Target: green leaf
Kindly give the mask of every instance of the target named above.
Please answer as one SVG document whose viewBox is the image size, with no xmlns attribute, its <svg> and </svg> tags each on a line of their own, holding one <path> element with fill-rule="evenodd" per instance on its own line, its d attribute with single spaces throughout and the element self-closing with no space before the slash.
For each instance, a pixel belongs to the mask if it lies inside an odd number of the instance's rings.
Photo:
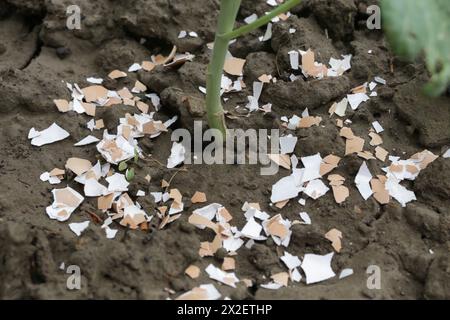
<svg viewBox="0 0 450 320">
<path fill-rule="evenodd" d="M 126 173 L 126 177 L 127 181 L 132 181 L 134 179 L 135 175 L 135 173 L 134 168 L 131 168 L 127 170 Z"/>
<path fill-rule="evenodd" d="M 118 166 L 119 171 L 123 171 L 127 169 L 128 167 L 127 163 L 125 162 L 127 161 L 123 161 L 119 163 L 119 168 Z"/>
<path fill-rule="evenodd" d="M 437 96 L 443 93 L 447 88 L 450 82 L 450 0 L 382 0 L 382 14 L 385 31 L 396 53 L 408 59 L 414 59 L 422 52 L 425 56 L 425 60 L 427 67 L 431 74 L 431 81 L 425 88 L 426 93 L 433 96 Z"/>
</svg>

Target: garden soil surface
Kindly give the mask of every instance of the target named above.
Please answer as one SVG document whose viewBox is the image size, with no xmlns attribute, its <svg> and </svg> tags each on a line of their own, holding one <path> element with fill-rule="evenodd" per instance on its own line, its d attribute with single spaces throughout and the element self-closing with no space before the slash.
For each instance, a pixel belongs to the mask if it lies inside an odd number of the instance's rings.
<svg viewBox="0 0 450 320">
<path fill-rule="evenodd" d="M 114 90 L 133 85 L 137 78 L 162 97 L 162 107 L 157 117 L 163 120 L 179 115 L 174 127 L 192 129 L 194 120 L 205 120 L 205 112 L 186 109 L 179 97 L 203 98 L 198 86 L 205 86 L 205 77 L 210 50 L 205 45 L 213 40 L 218 5 L 216 0 L 163 0 L 97 1 L 3 0 L 0 8 L 0 298 L 63 299 L 160 299 L 173 298 L 201 284 L 214 283 L 223 296 L 235 299 L 408 299 L 450 298 L 450 159 L 439 158 L 406 185 L 418 198 L 403 208 L 394 199 L 387 205 L 380 205 L 372 198 L 363 200 L 352 181 L 364 159 L 353 156 L 345 156 L 335 172 L 344 175 L 351 196 L 341 205 L 335 203 L 332 192 L 314 201 L 308 198 L 305 208 L 293 199 L 281 210 L 269 205 L 272 185 L 289 172 L 282 168 L 275 176 L 260 176 L 260 165 L 185 165 L 183 170 L 165 168 L 171 147 L 170 131 L 155 139 L 143 138 L 138 142 L 153 161 L 140 161 L 129 194 L 134 197 L 136 190 L 161 191 L 161 180 L 171 181 L 171 187 L 178 188 L 184 196 L 185 210 L 180 219 L 158 231 L 158 218 L 153 219 L 149 231 L 128 230 L 120 225 L 115 239 L 107 239 L 100 225 L 93 222 L 79 238 L 64 223 L 49 219 L 44 209 L 52 202 L 51 185 L 38 179 L 42 172 L 63 167 L 69 156 L 95 160 L 98 154 L 94 146 L 77 148 L 72 145 L 89 134 L 86 124 L 90 117 L 73 113 L 59 113 L 52 100 L 69 97 L 64 81 L 87 87 L 86 76 L 104 77 L 114 69 L 126 70 L 132 63 L 147 60 L 153 54 L 168 54 L 174 44 L 182 52 L 194 53 L 196 58 L 177 69 L 157 68 L 151 72 L 138 71 L 119 81 L 107 80 L 103 86 Z M 309 0 L 293 9 L 290 19 L 275 24 L 271 41 L 259 42 L 264 28 L 237 40 L 229 49 L 233 55 L 247 60 L 244 71 L 245 91 L 231 94 L 224 107 L 236 116 L 226 120 L 230 128 L 281 128 L 281 116 L 300 115 L 306 106 L 312 115 L 324 118 L 320 126 L 291 132 L 299 138 L 295 151 L 298 157 L 319 153 L 344 156 L 345 142 L 328 110 L 332 103 L 341 100 L 351 89 L 378 76 L 387 80 L 387 86 L 377 86 L 378 95 L 347 115 L 354 133 L 365 137 L 373 121 L 377 120 L 385 127 L 383 148 L 404 159 L 426 148 L 439 156 L 450 146 L 450 99 L 448 95 L 433 99 L 422 96 L 421 89 L 430 78 L 421 60 L 411 63 L 400 60 L 392 53 L 381 30 L 366 29 L 366 7 L 377 2 L 368 0 Z M 334 227 L 343 233 L 343 250 L 333 256 L 332 267 L 336 271 L 352 267 L 355 274 L 344 279 L 335 278 L 309 286 L 303 281 L 275 291 L 261 288 L 273 273 L 286 271 L 279 257 L 282 252 L 271 239 L 256 243 L 250 250 L 242 246 L 236 257 L 236 276 L 254 281 L 249 289 L 241 282 L 234 289 L 211 280 L 203 270 L 210 263 L 220 266 L 224 254 L 221 249 L 214 257 L 201 258 L 198 253 L 201 241 L 212 241 L 213 232 L 197 229 L 187 221 L 192 210 L 203 205 L 188 203 L 196 190 L 206 192 L 208 203 L 219 202 L 233 215 L 233 223 L 240 229 L 246 222 L 241 207 L 246 202 L 258 202 L 271 216 L 279 213 L 291 220 L 299 219 L 298 212 L 307 211 L 313 221 L 311 225 L 295 225 L 288 251 L 301 257 L 306 253 L 324 254 L 334 251 L 324 234 Z M 322 80 L 298 80 L 290 83 L 289 50 L 315 50 L 317 60 L 326 63 L 331 56 L 339 58 L 341 54 L 352 54 L 352 68 L 341 77 Z M 260 103 L 273 103 L 272 113 L 256 112 L 247 117 L 234 110 L 236 105 L 245 105 L 254 80 L 264 73 L 276 76 L 279 82 L 265 85 Z M 27 137 L 31 126 L 41 131 L 55 121 L 70 133 L 69 139 L 41 147 L 33 147 Z M 95 118 L 103 118 L 108 129 L 117 126 L 118 119 L 135 109 L 121 105 L 99 111 Z M 92 220 L 91 212 L 101 216 L 95 200 L 87 198 L 72 216 L 70 222 Z M 238 18 L 239 23 L 253 12 L 261 15 L 271 9 L 264 1 L 244 0 Z M 81 30 L 67 30 L 66 25 L 66 7 L 74 3 L 82 8 Z M 64 262 L 65 266 L 79 265 L 82 276 L 80 290 L 67 290 L 68 274 L 59 267 Z M 381 289 L 367 287 L 367 268 L 373 264 L 381 269 Z M 198 279 L 190 279 L 183 271 L 193 263 L 203 271 Z M 372 174 L 381 174 L 385 163 L 371 159 L 368 164 Z M 154 201 L 148 196 L 138 200 L 147 212 L 155 211 Z M 195 31 L 200 36 L 178 39 L 179 30 Z M 69 179 L 57 187 L 69 185 L 80 192 L 80 186 Z M 152 178 L 149 185 L 144 178 L 148 173 Z M 101 130 L 92 133 L 101 139 Z"/>
</svg>

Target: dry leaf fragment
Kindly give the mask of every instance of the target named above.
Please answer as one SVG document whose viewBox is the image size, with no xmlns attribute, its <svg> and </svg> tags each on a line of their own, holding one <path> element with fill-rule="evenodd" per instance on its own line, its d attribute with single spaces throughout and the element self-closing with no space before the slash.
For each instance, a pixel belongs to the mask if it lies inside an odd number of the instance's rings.
<svg viewBox="0 0 450 320">
<path fill-rule="evenodd" d="M 342 232 L 337 229 L 333 228 L 325 234 L 325 237 L 332 242 L 332 245 L 336 252 L 340 252 L 342 247 L 341 242 L 342 236 Z"/>
<path fill-rule="evenodd" d="M 200 270 L 197 266 L 193 265 L 190 265 L 185 271 L 185 272 L 190 278 L 195 279 L 199 277 L 201 271 Z"/>
<path fill-rule="evenodd" d="M 191 201 L 193 204 L 198 203 L 205 203 L 207 201 L 206 196 L 206 194 L 202 192 L 196 191 L 194 195 L 192 196 Z"/>
</svg>

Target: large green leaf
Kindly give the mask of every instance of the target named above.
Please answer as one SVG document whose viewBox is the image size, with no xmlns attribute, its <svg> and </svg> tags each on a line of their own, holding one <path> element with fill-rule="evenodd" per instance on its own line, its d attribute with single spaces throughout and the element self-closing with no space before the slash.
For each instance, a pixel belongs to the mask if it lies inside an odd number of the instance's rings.
<svg viewBox="0 0 450 320">
<path fill-rule="evenodd" d="M 398 54 L 410 59 L 416 58 L 419 54 L 424 53 L 426 64 L 432 76 L 430 83 L 426 86 L 425 91 L 430 95 L 436 96 L 445 91 L 450 83 L 450 0 L 382 0 L 382 15 L 384 27 L 387 35 L 394 49 Z"/>
</svg>

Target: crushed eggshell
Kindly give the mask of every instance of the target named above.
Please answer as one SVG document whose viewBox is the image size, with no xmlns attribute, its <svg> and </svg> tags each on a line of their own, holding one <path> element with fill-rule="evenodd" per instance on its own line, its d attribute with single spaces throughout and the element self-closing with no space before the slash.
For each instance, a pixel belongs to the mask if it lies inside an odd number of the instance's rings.
<svg viewBox="0 0 450 320">
<path fill-rule="evenodd" d="M 342 232 L 337 229 L 333 228 L 325 234 L 325 238 L 331 241 L 332 243 L 332 245 L 335 251 L 339 253 L 341 251 L 342 247 L 341 241 L 342 237 Z"/>
</svg>

